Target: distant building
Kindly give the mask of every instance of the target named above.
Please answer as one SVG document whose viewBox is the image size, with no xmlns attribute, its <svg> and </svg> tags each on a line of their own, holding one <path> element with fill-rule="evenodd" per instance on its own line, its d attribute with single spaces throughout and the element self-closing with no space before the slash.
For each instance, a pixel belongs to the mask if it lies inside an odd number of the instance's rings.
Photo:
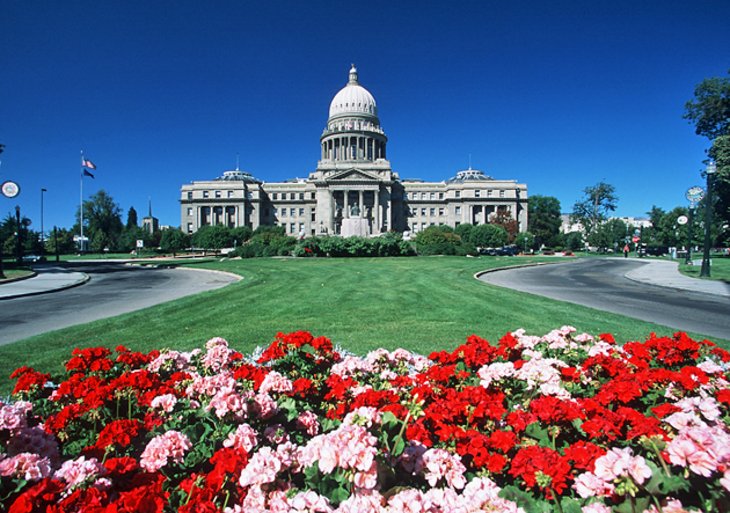
<svg viewBox="0 0 730 513">
<path fill-rule="evenodd" d="M 490 223 L 499 213 L 515 219 L 521 232 L 527 230 L 527 186 L 514 180 L 495 179 L 478 170 L 467 169 L 444 181 L 434 182 L 400 178 L 386 158 L 387 137 L 381 126 L 374 97 L 359 84 L 357 69 L 353 66 L 349 73 L 349 81 L 335 96 L 331 102 L 327 124 L 320 138 L 321 156 L 316 169 L 306 178 L 298 178 L 282 182 L 266 183 L 239 169 L 225 172 L 215 180 L 195 181 L 181 187 L 181 228 L 191 234 L 204 225 L 248 226 L 254 229 L 262 225 L 283 225 L 287 234 L 298 236 L 334 234 L 372 236 L 391 230 L 418 232 L 429 226 Z"/>
<path fill-rule="evenodd" d="M 571 214 L 561 214 L 561 222 L 562 220 L 560 231 L 565 234 L 575 232 L 584 232 L 584 228 L 582 224 L 578 222 L 571 222 Z M 651 221 L 647 218 L 640 218 L 629 216 L 625 216 L 623 217 L 611 217 L 608 219 L 618 219 L 630 226 L 637 228 L 642 228 L 651 227 L 652 225 Z"/>
<path fill-rule="evenodd" d="M 159 220 L 152 215 L 152 209 L 151 200 L 149 200 L 148 216 L 144 217 L 142 220 L 142 229 L 147 232 L 151 234 L 159 230 Z"/>
</svg>

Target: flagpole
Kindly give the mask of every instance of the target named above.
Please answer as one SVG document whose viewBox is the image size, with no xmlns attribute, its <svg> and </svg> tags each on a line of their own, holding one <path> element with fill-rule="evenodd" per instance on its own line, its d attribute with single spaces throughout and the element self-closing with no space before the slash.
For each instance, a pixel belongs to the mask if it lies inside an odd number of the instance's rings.
<svg viewBox="0 0 730 513">
<path fill-rule="evenodd" d="M 83 166 L 84 162 L 83 155 L 83 150 L 81 150 L 80 188 L 80 230 L 79 249 L 79 253 L 83 253 L 83 199 Z"/>
</svg>

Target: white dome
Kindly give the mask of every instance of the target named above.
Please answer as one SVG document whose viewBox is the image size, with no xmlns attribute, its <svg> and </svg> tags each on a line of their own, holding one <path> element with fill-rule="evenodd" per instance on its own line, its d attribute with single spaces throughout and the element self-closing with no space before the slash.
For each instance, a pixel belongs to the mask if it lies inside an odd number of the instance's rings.
<svg viewBox="0 0 730 513">
<path fill-rule="evenodd" d="M 377 108 L 375 100 L 371 93 L 358 83 L 357 70 L 353 64 L 349 74 L 349 81 L 347 85 L 337 93 L 330 104 L 329 115 L 330 118 L 340 115 L 347 114 L 365 114 L 377 117 Z"/>
</svg>

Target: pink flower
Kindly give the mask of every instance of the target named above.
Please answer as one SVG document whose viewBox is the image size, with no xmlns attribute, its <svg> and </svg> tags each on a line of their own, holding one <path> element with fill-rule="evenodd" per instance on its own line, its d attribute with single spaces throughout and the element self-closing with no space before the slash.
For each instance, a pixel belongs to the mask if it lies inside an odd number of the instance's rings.
<svg viewBox="0 0 730 513">
<path fill-rule="evenodd" d="M 0 476 L 7 477 L 15 477 L 31 481 L 37 481 L 51 475 L 51 467 L 49 458 L 40 456 L 33 453 L 21 453 L 14 456 L 0 459 Z"/>
<path fill-rule="evenodd" d="M 239 484 L 243 487 L 252 486 L 255 488 L 265 484 L 274 482 L 278 472 L 282 470 L 282 465 L 280 460 L 276 453 L 269 447 L 262 447 L 253 455 L 244 469 L 239 479 Z"/>
<path fill-rule="evenodd" d="M 259 394 L 268 394 L 270 391 L 283 393 L 290 392 L 293 390 L 293 385 L 291 381 L 276 371 L 271 371 L 265 377 L 259 389 Z"/>
<path fill-rule="evenodd" d="M 103 465 L 95 458 L 86 459 L 83 455 L 75 460 L 68 460 L 63 463 L 60 469 L 55 472 L 54 478 L 66 482 L 66 489 L 70 490 L 88 481 L 94 480 L 98 477 L 103 475 L 106 471 Z"/>
<path fill-rule="evenodd" d="M 604 480 L 598 477 L 594 474 L 590 472 L 586 472 L 577 476 L 573 485 L 573 488 L 582 498 L 607 496 L 612 494 L 614 490 L 614 485 L 610 482 Z"/>
<path fill-rule="evenodd" d="M 431 486 L 435 487 L 440 480 L 444 479 L 448 486 L 460 489 L 464 487 L 466 483 L 464 476 L 466 469 L 459 457 L 448 452 L 442 449 L 429 449 L 423 455 L 420 462 L 420 467 L 425 471 L 424 476 Z"/>
<path fill-rule="evenodd" d="M 237 449 L 243 449 L 248 453 L 255 447 L 258 442 L 257 437 L 257 432 L 249 425 L 244 423 L 238 426 L 234 432 L 228 435 L 228 438 L 223 443 L 223 447 L 231 447 Z"/>
<path fill-rule="evenodd" d="M 154 398 L 150 403 L 150 406 L 154 409 L 158 409 L 168 413 L 172 411 L 177 403 L 177 399 L 175 395 L 171 394 L 164 394 Z"/>
<path fill-rule="evenodd" d="M 621 477 L 631 476 L 636 483 L 641 484 L 651 476 L 651 471 L 642 456 L 634 456 L 630 448 L 614 448 L 610 451 L 596 460 L 594 474 L 599 478 L 607 482 L 611 482 Z"/>
<path fill-rule="evenodd" d="M 319 431 L 320 427 L 317 415 L 310 411 L 304 411 L 298 416 L 297 421 L 297 426 L 300 428 L 305 430 L 307 434 L 311 436 L 315 436 Z"/>
<path fill-rule="evenodd" d="M 592 503 L 581 508 L 581 513 L 611 513 L 611 508 L 601 503 Z"/>
<path fill-rule="evenodd" d="M 148 472 L 154 472 L 162 468 L 167 465 L 170 459 L 175 463 L 182 463 L 185 454 L 192 446 L 190 440 L 183 434 L 177 431 L 171 430 L 152 439 L 145 448 L 140 458 L 140 466 Z"/>
</svg>

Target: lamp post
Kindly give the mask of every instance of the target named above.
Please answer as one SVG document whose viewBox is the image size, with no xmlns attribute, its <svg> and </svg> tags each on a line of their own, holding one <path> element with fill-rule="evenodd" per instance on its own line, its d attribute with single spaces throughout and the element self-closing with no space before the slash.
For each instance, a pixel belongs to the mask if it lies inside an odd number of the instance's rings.
<svg viewBox="0 0 730 513">
<path fill-rule="evenodd" d="M 685 262 L 688 266 L 692 263 L 691 256 L 691 252 L 693 241 L 693 232 L 694 222 L 693 215 L 697 204 L 703 199 L 705 192 L 703 188 L 699 186 L 693 186 L 686 191 L 685 198 L 690 202 L 688 225 L 688 236 L 686 260 Z"/>
<path fill-rule="evenodd" d="M 40 202 L 41 210 L 41 256 L 45 255 L 45 249 L 44 226 L 44 193 L 47 192 L 47 189 L 41 187 L 41 204 Z"/>
<path fill-rule="evenodd" d="M 17 231 L 16 246 L 16 260 L 17 264 L 22 264 L 21 236 L 20 208 L 21 207 L 16 205 L 15 209 L 16 215 L 16 227 Z"/>
<path fill-rule="evenodd" d="M 705 208 L 705 232 L 703 256 L 700 274 L 700 277 L 710 277 L 710 249 L 712 210 L 712 183 L 716 170 L 716 165 L 714 161 L 711 161 L 708 165 L 705 172 L 707 177 L 707 186 Z"/>
</svg>

